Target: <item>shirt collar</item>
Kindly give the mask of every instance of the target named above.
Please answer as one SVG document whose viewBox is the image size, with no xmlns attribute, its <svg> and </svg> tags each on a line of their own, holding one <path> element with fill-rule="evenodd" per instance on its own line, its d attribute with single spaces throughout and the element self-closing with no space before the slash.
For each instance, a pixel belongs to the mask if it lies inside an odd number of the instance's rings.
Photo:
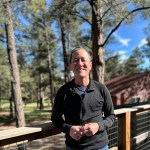
<svg viewBox="0 0 150 150">
<path fill-rule="evenodd" d="M 90 81 L 87 87 L 87 92 L 90 92 L 95 90 L 95 85 L 92 79 L 90 79 Z M 72 84 L 72 89 L 71 87 L 70 91 L 75 91 L 74 88 L 74 80 L 75 80 L 74 78 L 71 82 Z"/>
<path fill-rule="evenodd" d="M 90 92 L 95 90 L 95 86 L 93 80 L 91 78 L 89 85 L 87 87 L 87 91 L 89 91 Z"/>
</svg>

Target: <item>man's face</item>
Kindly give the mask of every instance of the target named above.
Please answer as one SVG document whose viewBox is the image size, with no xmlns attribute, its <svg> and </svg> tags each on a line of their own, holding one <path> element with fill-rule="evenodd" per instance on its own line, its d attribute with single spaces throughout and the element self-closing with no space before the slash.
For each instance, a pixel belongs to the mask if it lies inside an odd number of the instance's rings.
<svg viewBox="0 0 150 150">
<path fill-rule="evenodd" d="M 89 73 L 92 67 L 92 62 L 91 62 L 89 54 L 83 49 L 78 49 L 80 50 L 75 51 L 72 56 L 71 63 L 70 65 L 72 70 L 73 70 L 75 77 L 83 77 L 81 78 L 85 77 L 88 77 L 89 75 Z"/>
</svg>

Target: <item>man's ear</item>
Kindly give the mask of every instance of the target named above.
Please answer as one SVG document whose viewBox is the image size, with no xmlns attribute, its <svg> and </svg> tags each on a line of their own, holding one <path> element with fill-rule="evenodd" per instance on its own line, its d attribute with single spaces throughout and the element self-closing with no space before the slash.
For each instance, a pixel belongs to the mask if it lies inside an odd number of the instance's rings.
<svg viewBox="0 0 150 150">
<path fill-rule="evenodd" d="M 92 61 L 91 60 L 91 70 L 93 65 Z"/>
<path fill-rule="evenodd" d="M 71 63 L 69 64 L 70 70 L 72 70 L 72 66 Z"/>
</svg>

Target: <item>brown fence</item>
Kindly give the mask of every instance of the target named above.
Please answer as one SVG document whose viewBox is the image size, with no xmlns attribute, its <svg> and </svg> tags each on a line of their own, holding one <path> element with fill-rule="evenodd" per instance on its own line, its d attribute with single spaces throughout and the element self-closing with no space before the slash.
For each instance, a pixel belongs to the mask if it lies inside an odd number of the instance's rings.
<svg viewBox="0 0 150 150">
<path fill-rule="evenodd" d="M 108 133 L 110 142 L 109 146 L 111 150 L 149 150 L 150 148 L 150 104 L 145 104 L 147 105 L 143 105 L 130 108 L 123 108 L 115 110 L 116 118 L 116 120 L 114 124 L 110 129 L 109 127 Z M 40 139 L 51 136 L 57 135 L 58 134 L 62 132 L 51 123 L 53 122 L 45 122 L 47 123 L 39 124 L 34 126 L 17 128 L 12 129 L 8 130 L 0 131 L 0 149 L 7 149 L 7 147 L 12 147 L 10 146 L 14 144 L 19 145 L 24 145 L 24 143 L 28 143 L 35 140 Z"/>
</svg>

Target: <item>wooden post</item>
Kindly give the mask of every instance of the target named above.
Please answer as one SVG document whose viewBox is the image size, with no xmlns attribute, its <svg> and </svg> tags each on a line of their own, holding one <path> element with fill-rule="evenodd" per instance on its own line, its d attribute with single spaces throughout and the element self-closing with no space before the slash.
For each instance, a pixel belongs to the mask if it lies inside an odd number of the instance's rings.
<svg viewBox="0 0 150 150">
<path fill-rule="evenodd" d="M 137 128 L 136 125 L 137 127 L 136 121 L 136 117 L 137 111 L 131 113 L 131 119 L 132 117 L 131 122 L 131 138 L 135 137 L 136 135 L 137 137 L 137 133 L 136 130 L 137 132 Z"/>
<path fill-rule="evenodd" d="M 130 112 L 126 112 L 126 113 L 119 115 L 118 115 L 120 122 L 120 139 L 119 146 L 119 150 L 130 150 L 130 121 L 131 123 L 130 116 Z"/>
</svg>

